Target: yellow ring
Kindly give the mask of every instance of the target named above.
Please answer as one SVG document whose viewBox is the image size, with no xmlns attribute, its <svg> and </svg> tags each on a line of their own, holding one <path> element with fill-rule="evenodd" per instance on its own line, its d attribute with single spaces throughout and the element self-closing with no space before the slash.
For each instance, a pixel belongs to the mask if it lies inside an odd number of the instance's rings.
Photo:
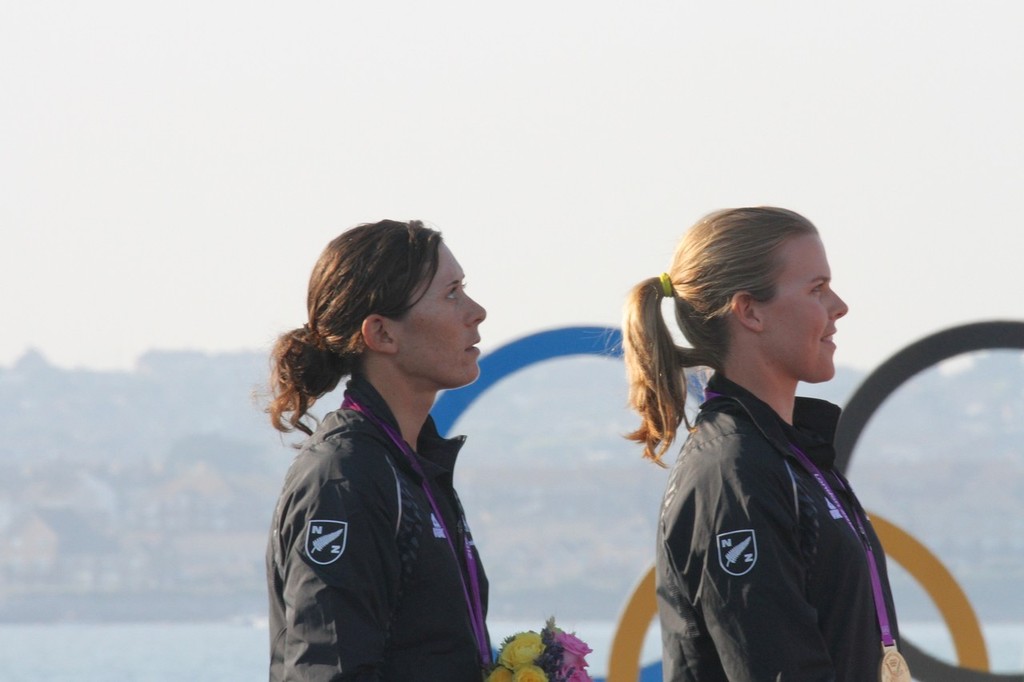
<svg viewBox="0 0 1024 682">
<path fill-rule="evenodd" d="M 978 618 L 964 592 L 954 578 L 936 556 L 911 535 L 882 517 L 872 514 L 871 522 L 882 543 L 887 555 L 901 565 L 920 583 L 939 610 L 952 637 L 959 666 L 982 671 L 989 671 L 988 653 Z"/>
<path fill-rule="evenodd" d="M 620 618 L 610 652 L 608 674 L 605 682 L 636 682 L 641 666 L 640 656 L 645 636 L 657 612 L 655 593 L 655 568 L 652 566 L 634 590 Z"/>
</svg>

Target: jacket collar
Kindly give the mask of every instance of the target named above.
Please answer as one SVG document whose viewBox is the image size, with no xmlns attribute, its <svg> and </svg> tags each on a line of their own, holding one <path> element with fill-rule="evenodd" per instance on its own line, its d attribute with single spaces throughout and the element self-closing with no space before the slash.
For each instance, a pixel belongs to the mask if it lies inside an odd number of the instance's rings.
<svg viewBox="0 0 1024 682">
<path fill-rule="evenodd" d="M 768 405 L 746 389 L 728 379 L 720 373 L 715 373 L 707 385 L 708 391 L 717 394 L 702 405 L 700 410 L 715 411 L 725 408 L 730 402 L 739 405 L 770 442 L 781 452 L 787 456 L 793 456 L 790 450 L 790 444 L 798 446 L 817 466 L 831 467 L 835 461 L 834 438 L 841 410 L 838 406 L 823 400 L 805 397 L 797 397 L 794 404 L 793 425 L 788 424 Z"/>
<path fill-rule="evenodd" d="M 450 485 L 453 471 L 458 454 L 465 440 L 464 435 L 446 439 L 440 435 L 432 416 L 428 415 L 427 419 L 418 437 L 416 451 L 425 474 L 431 479 L 442 479 Z M 377 418 L 399 432 L 397 420 L 385 400 L 371 383 L 362 375 L 354 374 L 346 385 L 346 395 L 350 395 L 366 408 Z M 416 475 L 414 470 L 404 455 L 395 458 L 400 467 L 409 474 Z M 392 443 L 387 434 L 381 434 L 392 447 L 388 450 L 399 450 Z M 378 429 L 377 425 L 367 422 L 369 428 Z"/>
</svg>

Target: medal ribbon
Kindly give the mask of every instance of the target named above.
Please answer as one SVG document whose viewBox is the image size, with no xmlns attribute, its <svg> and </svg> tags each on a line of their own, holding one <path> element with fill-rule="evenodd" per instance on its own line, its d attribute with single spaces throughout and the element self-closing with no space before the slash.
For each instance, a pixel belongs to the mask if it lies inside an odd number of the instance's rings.
<svg viewBox="0 0 1024 682">
<path fill-rule="evenodd" d="M 893 637 L 882 590 L 880 577 L 872 547 L 867 534 L 862 515 L 854 508 L 856 527 L 833 489 L 817 466 L 796 446 L 790 443 L 790 448 L 802 465 L 817 481 L 832 503 L 838 510 L 850 528 L 859 538 L 865 551 L 871 579 L 873 595 L 877 617 L 882 637 L 882 643 L 884 647 L 894 646 L 895 642 Z"/>
<path fill-rule="evenodd" d="M 469 582 L 468 586 L 460 564 L 453 540 L 432 491 L 429 480 L 426 476 L 417 457 L 395 429 L 372 413 L 368 408 L 362 405 L 347 394 L 341 407 L 357 411 L 385 433 L 399 449 L 422 480 L 422 487 L 432 509 L 435 518 L 442 528 L 459 570 L 459 576 L 482 664 L 487 667 L 491 662 L 491 651 L 487 641 L 485 621 L 483 611 L 477 561 L 472 550 L 472 537 L 463 513 L 461 521 L 464 529 L 462 546 Z"/>
</svg>

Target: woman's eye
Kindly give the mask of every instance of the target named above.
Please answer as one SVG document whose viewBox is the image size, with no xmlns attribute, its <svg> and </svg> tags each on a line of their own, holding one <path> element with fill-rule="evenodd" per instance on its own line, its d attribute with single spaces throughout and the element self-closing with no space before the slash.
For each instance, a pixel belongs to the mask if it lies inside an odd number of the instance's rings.
<svg viewBox="0 0 1024 682">
<path fill-rule="evenodd" d="M 465 283 L 459 283 L 451 288 L 447 294 L 446 293 L 446 298 L 450 299 L 454 299 L 458 298 L 459 293 L 466 287 Z"/>
</svg>

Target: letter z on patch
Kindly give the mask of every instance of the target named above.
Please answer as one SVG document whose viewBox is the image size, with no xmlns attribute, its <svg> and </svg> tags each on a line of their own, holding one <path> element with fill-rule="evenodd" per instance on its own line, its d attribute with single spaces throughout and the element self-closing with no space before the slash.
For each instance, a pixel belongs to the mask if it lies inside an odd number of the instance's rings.
<svg viewBox="0 0 1024 682">
<path fill-rule="evenodd" d="M 742 576 L 749 572 L 755 565 L 757 558 L 756 536 L 753 529 L 748 529 L 718 534 L 716 538 L 720 566 L 729 574 L 735 576 Z"/>
<path fill-rule="evenodd" d="M 344 551 L 347 539 L 347 522 L 331 520 L 310 520 L 307 525 L 305 548 L 306 553 L 310 560 L 319 565 L 328 565 L 340 558 Z"/>
</svg>

